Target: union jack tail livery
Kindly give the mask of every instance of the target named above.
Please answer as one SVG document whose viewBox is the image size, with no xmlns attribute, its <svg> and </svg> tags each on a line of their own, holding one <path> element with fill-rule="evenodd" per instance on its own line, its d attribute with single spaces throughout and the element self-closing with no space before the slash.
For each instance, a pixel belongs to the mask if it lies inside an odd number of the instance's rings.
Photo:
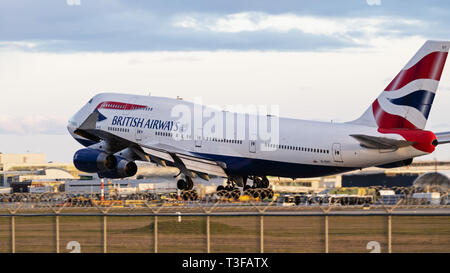
<svg viewBox="0 0 450 273">
<path fill-rule="evenodd" d="M 390 83 L 360 118 L 351 123 L 353 123 L 385 129 L 424 129 L 436 92 L 450 46 L 450 42 L 446 41 L 427 41 L 414 56 Z"/>
</svg>

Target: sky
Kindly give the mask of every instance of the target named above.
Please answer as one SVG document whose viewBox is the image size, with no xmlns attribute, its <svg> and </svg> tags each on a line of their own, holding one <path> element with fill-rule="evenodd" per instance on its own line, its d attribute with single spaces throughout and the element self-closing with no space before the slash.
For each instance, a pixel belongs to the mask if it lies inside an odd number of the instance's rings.
<svg viewBox="0 0 450 273">
<path fill-rule="evenodd" d="M 278 105 L 281 116 L 324 121 L 349 121 L 359 117 L 427 39 L 450 40 L 450 1 L 408 1 L 368 0 L 334 1 L 273 1 L 259 0 L 247 1 L 175 0 L 171 1 L 103 0 L 0 0 L 0 153 L 45 152 L 49 161 L 71 162 L 74 152 L 82 147 L 67 133 L 66 125 L 69 118 L 97 92 L 116 92 L 173 97 L 180 96 L 187 100 L 201 99 L 205 104 L 228 105 L 239 104 Z M 445 68 L 426 128 L 433 131 L 450 131 L 448 115 L 450 107 L 450 69 Z M 422 159 L 450 160 L 450 148 L 444 145 Z"/>
</svg>

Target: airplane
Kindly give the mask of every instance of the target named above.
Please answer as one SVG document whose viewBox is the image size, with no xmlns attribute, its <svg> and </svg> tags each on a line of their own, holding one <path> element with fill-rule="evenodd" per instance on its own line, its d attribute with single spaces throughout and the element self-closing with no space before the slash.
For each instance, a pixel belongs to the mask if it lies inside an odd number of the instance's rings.
<svg viewBox="0 0 450 273">
<path fill-rule="evenodd" d="M 380 94 L 360 117 L 352 121 L 342 123 L 313 121 L 247 113 L 230 113 L 180 99 L 113 93 L 99 93 L 89 100 L 68 122 L 68 132 L 85 147 L 74 154 L 73 163 L 82 172 L 95 173 L 104 178 L 122 178 L 135 175 L 137 171 L 136 161 L 151 162 L 161 166 L 172 166 L 178 168 L 183 178 L 177 180 L 177 188 L 183 191 L 192 191 L 195 177 L 208 180 L 212 175 L 227 178 L 227 187 L 219 186 L 217 191 L 236 191 L 241 187 L 246 190 L 264 189 L 270 195 L 270 184 L 267 176 L 298 178 L 326 176 L 374 166 L 384 168 L 406 166 L 412 163 L 413 158 L 432 153 L 436 146 L 450 142 L 450 132 L 434 133 L 428 130 L 424 130 L 438 86 L 450 45 L 450 41 L 434 41 L 428 40 Z M 256 136 L 250 124 L 255 119 L 270 123 L 276 134 L 269 139 Z M 217 122 L 211 126 L 215 117 L 224 118 L 225 122 Z M 238 127 L 236 120 L 244 121 Z M 249 179 L 253 181 L 252 187 L 247 183 Z M 210 118 L 205 118 L 205 113 L 210 113 Z M 187 116 L 193 112 L 198 114 Z M 181 117 L 184 112 L 186 117 Z"/>
</svg>

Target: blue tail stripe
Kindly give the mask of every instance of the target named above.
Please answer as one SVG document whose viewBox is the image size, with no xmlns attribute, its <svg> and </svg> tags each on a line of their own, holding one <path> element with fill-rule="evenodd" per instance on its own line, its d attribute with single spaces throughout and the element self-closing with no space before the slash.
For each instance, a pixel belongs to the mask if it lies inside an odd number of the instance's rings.
<svg viewBox="0 0 450 273">
<path fill-rule="evenodd" d="M 432 92 L 424 90 L 419 90 L 402 97 L 394 99 L 389 99 L 393 104 L 413 107 L 415 108 L 423 114 L 426 119 L 427 119 L 435 96 L 436 95 Z"/>
<path fill-rule="evenodd" d="M 98 120 L 96 121 L 102 121 L 108 118 L 102 114 L 97 110 L 99 109 L 95 109 L 95 111 L 93 111 L 98 113 Z"/>
</svg>

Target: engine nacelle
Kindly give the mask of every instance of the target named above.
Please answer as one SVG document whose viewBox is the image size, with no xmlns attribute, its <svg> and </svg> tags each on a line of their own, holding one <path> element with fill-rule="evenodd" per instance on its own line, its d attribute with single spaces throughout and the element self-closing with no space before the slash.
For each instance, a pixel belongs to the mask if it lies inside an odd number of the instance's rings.
<svg viewBox="0 0 450 273">
<path fill-rule="evenodd" d="M 133 176 L 137 173 L 137 166 L 135 162 L 126 160 L 126 159 L 120 157 L 116 157 L 118 161 L 117 163 L 117 167 L 111 170 L 106 171 L 102 172 L 98 172 L 99 177 L 102 178 L 123 178 Z"/>
<path fill-rule="evenodd" d="M 84 148 L 86 149 L 81 149 L 77 151 L 74 155 L 73 161 L 76 168 L 81 171 L 89 173 L 102 172 L 109 171 L 115 169 L 118 163 L 115 156 L 96 149 Z"/>
</svg>

